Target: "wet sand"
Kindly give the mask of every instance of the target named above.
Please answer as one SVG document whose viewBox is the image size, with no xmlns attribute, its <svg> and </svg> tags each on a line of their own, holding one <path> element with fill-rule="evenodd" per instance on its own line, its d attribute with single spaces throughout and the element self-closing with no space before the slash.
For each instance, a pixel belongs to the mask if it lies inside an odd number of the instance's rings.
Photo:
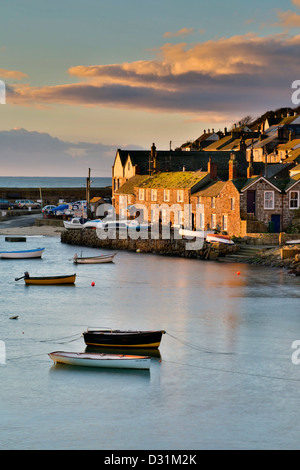
<svg viewBox="0 0 300 470">
<path fill-rule="evenodd" d="M 34 225 L 26 227 L 14 227 L 0 228 L 0 235 L 23 236 L 49 236 L 51 237 L 56 236 L 60 236 L 61 232 L 65 230 L 63 227 L 46 226 L 39 226 Z"/>
</svg>

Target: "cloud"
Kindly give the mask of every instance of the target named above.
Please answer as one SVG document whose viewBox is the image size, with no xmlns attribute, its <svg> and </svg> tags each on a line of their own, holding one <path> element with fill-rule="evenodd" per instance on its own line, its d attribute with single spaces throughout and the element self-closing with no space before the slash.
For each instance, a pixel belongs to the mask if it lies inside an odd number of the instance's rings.
<svg viewBox="0 0 300 470">
<path fill-rule="evenodd" d="M 46 176 L 82 176 L 86 174 L 88 168 L 95 168 L 101 171 L 97 176 L 111 176 L 111 165 L 116 153 L 118 146 L 114 145 L 106 145 L 99 143 L 80 142 L 76 143 L 67 142 L 54 137 L 46 133 L 31 131 L 21 128 L 17 128 L 7 131 L 0 131 L 0 153 L 1 175 Z"/>
<path fill-rule="evenodd" d="M 300 8 L 300 0 L 292 0 L 292 3 Z"/>
<path fill-rule="evenodd" d="M 300 27 L 300 15 L 295 12 L 290 11 L 292 10 L 284 11 L 278 10 L 277 14 L 279 21 L 273 25 L 278 26 L 288 29 L 291 28 L 296 28 Z M 299 7 L 300 5 L 300 0 L 298 3 Z"/>
<path fill-rule="evenodd" d="M 247 110 L 247 113 L 258 113 L 261 109 L 278 107 L 291 105 L 291 84 L 299 75 L 298 59 L 300 42 L 300 35 L 291 37 L 281 34 L 263 37 L 251 33 L 242 35 L 196 43 L 164 44 L 157 55 L 153 60 L 142 60 L 118 64 L 85 66 L 80 65 L 69 68 L 69 75 L 77 78 L 79 83 L 39 87 L 32 87 L 28 85 L 11 85 L 7 91 L 7 102 L 29 106 L 54 105 L 62 104 L 71 105 L 106 107 L 141 110 L 146 111 L 191 114 L 198 116 L 202 113 L 239 113 Z"/>
<path fill-rule="evenodd" d="M 0 78 L 9 79 L 13 79 L 20 80 L 23 78 L 27 77 L 27 74 L 24 73 L 19 71 L 9 70 L 0 68 Z"/>
<path fill-rule="evenodd" d="M 165 32 L 163 36 L 168 38 L 175 37 L 179 37 L 188 35 L 193 33 L 194 31 L 194 29 L 192 28 L 183 28 L 175 32 Z"/>
</svg>

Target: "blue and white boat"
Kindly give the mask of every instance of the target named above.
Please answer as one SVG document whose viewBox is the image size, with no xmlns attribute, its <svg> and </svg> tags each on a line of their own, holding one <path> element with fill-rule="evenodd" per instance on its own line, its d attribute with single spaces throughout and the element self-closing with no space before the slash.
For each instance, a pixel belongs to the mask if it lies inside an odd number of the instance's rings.
<svg viewBox="0 0 300 470">
<path fill-rule="evenodd" d="M 20 259 L 37 258 L 41 258 L 45 248 L 39 248 L 30 250 L 14 251 L 0 251 L 0 257 L 3 259 Z"/>
</svg>

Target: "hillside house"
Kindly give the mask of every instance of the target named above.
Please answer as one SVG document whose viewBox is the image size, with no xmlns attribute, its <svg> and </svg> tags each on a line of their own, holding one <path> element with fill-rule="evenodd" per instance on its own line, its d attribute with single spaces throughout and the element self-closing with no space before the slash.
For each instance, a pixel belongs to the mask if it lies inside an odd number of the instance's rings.
<svg viewBox="0 0 300 470">
<path fill-rule="evenodd" d="M 244 236 L 248 233 L 257 233 L 271 231 L 278 232 L 286 230 L 291 224 L 296 213 L 300 206 L 299 202 L 300 186 L 300 172 L 284 179 L 277 177 L 280 173 L 280 169 L 271 177 L 251 175 L 250 167 L 247 178 L 236 178 L 236 163 L 233 159 L 230 163 L 229 178 L 227 182 L 210 182 L 191 196 L 194 217 L 196 213 L 196 204 L 203 204 L 203 214 L 200 214 L 200 220 L 197 226 L 204 230 L 210 230 L 214 229 L 227 232 L 231 236 Z M 285 167 L 282 171 L 286 171 Z"/>
</svg>

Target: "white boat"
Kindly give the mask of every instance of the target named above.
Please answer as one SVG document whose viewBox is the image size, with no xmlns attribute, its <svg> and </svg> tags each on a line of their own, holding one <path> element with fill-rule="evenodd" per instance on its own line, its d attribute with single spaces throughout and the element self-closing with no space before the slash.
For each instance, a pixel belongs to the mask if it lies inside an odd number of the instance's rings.
<svg viewBox="0 0 300 470">
<path fill-rule="evenodd" d="M 109 263 L 113 262 L 114 258 L 117 255 L 115 254 L 101 255 L 97 256 L 87 257 L 79 257 L 76 252 L 73 259 L 74 264 L 96 264 Z"/>
<path fill-rule="evenodd" d="M 229 236 L 225 235 L 218 234 L 214 234 L 210 233 L 211 234 L 207 234 L 206 239 L 207 242 L 214 243 L 222 243 L 232 245 L 234 245 L 234 243 L 230 238 Z"/>
<path fill-rule="evenodd" d="M 67 229 L 82 229 L 83 227 L 83 222 L 82 224 L 80 217 L 71 219 L 71 221 L 64 221 L 64 227 Z"/>
<path fill-rule="evenodd" d="M 36 249 L 29 250 L 15 251 L 4 251 L 0 252 L 0 257 L 4 259 L 22 259 L 37 258 L 41 258 L 45 248 L 38 248 Z"/>
<path fill-rule="evenodd" d="M 85 353 L 69 352 L 57 351 L 48 354 L 55 364 L 60 363 L 70 365 L 90 367 L 107 368 L 143 369 L 150 369 L 151 356 L 141 356 L 117 354 L 91 353 L 83 352 Z"/>
<path fill-rule="evenodd" d="M 292 244 L 290 245 L 296 244 L 300 244 L 300 240 L 289 240 L 291 241 L 287 241 L 286 244 Z"/>
</svg>

